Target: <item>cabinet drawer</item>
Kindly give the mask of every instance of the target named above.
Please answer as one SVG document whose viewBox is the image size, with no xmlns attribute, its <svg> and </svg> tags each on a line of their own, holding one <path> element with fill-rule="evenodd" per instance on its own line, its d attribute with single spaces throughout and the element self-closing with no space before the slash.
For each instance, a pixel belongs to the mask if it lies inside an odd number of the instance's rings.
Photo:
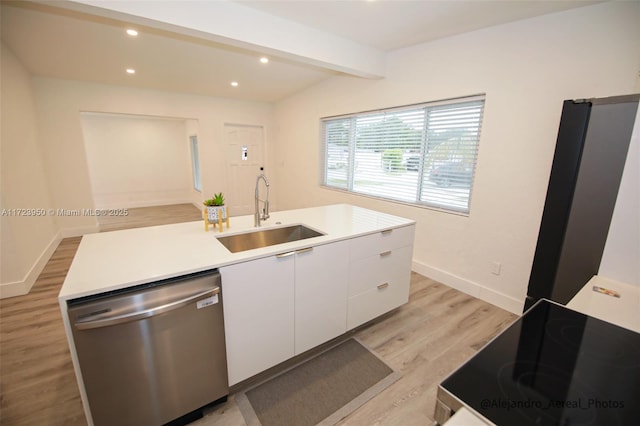
<svg viewBox="0 0 640 426">
<path fill-rule="evenodd" d="M 410 278 L 408 273 L 407 279 L 403 281 L 390 283 L 382 288 L 374 288 L 366 292 L 353 297 L 349 298 L 348 302 L 347 325 L 347 329 L 350 330 L 408 302 Z"/>
<path fill-rule="evenodd" d="M 349 298 L 376 288 L 380 285 L 387 283 L 392 284 L 406 280 L 410 278 L 412 251 L 413 246 L 406 246 L 391 250 L 352 262 L 349 271 Z"/>
<path fill-rule="evenodd" d="M 391 229 L 360 237 L 355 238 L 350 241 L 350 260 L 352 261 L 371 256 L 401 247 L 413 244 L 414 233 L 415 225 L 412 225 L 403 227 Z"/>
</svg>

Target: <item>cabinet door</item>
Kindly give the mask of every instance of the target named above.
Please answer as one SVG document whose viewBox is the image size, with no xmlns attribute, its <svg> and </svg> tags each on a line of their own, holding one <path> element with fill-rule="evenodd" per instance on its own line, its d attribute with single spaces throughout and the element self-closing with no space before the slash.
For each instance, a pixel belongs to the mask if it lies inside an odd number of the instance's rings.
<svg viewBox="0 0 640 426">
<path fill-rule="evenodd" d="M 294 356 L 294 256 L 280 258 L 270 257 L 221 268 L 222 282 L 222 290 L 224 297 L 224 313 L 229 380 L 229 384 L 233 385 Z"/>
<path fill-rule="evenodd" d="M 307 251 L 300 251 L 296 252 L 295 293 L 295 353 L 299 354 L 346 332 L 347 299 L 347 281 L 349 270 L 349 241 L 344 241 L 315 247 Z"/>
</svg>

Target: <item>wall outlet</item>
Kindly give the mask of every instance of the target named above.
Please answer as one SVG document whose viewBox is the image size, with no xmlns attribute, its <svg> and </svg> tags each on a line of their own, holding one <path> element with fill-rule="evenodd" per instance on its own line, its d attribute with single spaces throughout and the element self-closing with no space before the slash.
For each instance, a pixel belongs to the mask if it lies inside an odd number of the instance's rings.
<svg viewBox="0 0 640 426">
<path fill-rule="evenodd" d="M 501 273 L 501 266 L 502 266 L 500 262 L 495 261 L 491 263 L 491 273 L 495 275 L 500 275 Z"/>
</svg>

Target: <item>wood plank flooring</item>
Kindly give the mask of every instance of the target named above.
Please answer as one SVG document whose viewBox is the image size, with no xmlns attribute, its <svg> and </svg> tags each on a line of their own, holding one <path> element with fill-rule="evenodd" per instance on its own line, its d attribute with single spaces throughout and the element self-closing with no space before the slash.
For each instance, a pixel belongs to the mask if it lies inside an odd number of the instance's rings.
<svg viewBox="0 0 640 426">
<path fill-rule="evenodd" d="M 379 354 L 391 366 L 402 373 L 402 378 L 340 422 L 340 426 L 384 425 L 423 426 L 432 424 L 438 384 L 451 372 L 464 362 L 494 336 L 516 319 L 515 315 L 413 272 L 411 279 L 411 290 L 409 303 L 357 332 L 355 336 Z M 246 425 L 232 394 L 228 402 L 192 425 L 197 426 Z"/>
<path fill-rule="evenodd" d="M 163 206 L 134 208 L 126 209 L 127 215 L 98 216 L 98 219 L 101 232 L 142 227 L 168 224 L 182 222 L 202 220 L 202 211 L 197 208 L 192 204 L 177 204 Z"/>
<path fill-rule="evenodd" d="M 29 294 L 0 300 L 0 425 L 82 425 L 86 423 L 68 347 L 57 298 L 60 289 L 81 239 L 81 237 L 63 239 L 42 272 Z"/>
<path fill-rule="evenodd" d="M 355 333 L 357 337 L 383 357 L 391 366 L 404 374 L 400 380 L 339 423 L 345 425 L 427 425 L 433 423 L 433 414 L 438 383 L 496 334 L 514 320 L 517 316 L 412 272 L 410 303 Z M 87 425 L 82 407 L 57 300 L 57 296 L 81 239 L 67 238 L 62 241 L 28 295 L 0 300 L 0 425 Z M 102 229 L 120 229 L 200 219 L 200 211 L 192 204 L 183 207 L 131 209 L 127 219 L 101 222 Z M 245 425 L 232 394 L 227 403 L 221 405 L 193 425 Z"/>
</svg>

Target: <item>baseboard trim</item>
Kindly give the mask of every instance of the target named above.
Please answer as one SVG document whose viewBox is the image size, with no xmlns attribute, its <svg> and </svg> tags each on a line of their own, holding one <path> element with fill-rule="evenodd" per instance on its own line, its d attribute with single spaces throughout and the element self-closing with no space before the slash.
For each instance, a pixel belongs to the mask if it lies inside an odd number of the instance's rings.
<svg viewBox="0 0 640 426">
<path fill-rule="evenodd" d="M 194 202 L 190 203 L 195 206 L 198 210 L 203 211 L 204 206 L 202 202 L 198 203 Z M 204 212 L 203 214 L 203 219 L 204 217 Z"/>
<path fill-rule="evenodd" d="M 418 261 L 412 261 L 412 270 L 420 274 L 477 298 L 501 308 L 517 315 L 521 315 L 524 307 L 524 300 L 520 300 L 504 294 L 453 274 Z"/>
<path fill-rule="evenodd" d="M 0 284 L 0 299 L 24 295 L 28 294 L 31 289 L 62 239 L 61 232 L 58 232 L 52 239 L 40 255 L 23 280 Z"/>
<path fill-rule="evenodd" d="M 28 293 L 30 287 L 27 287 L 27 283 L 24 281 L 16 281 L 14 282 L 4 283 L 0 284 L 0 299 L 2 299 L 24 295 Z"/>
</svg>

